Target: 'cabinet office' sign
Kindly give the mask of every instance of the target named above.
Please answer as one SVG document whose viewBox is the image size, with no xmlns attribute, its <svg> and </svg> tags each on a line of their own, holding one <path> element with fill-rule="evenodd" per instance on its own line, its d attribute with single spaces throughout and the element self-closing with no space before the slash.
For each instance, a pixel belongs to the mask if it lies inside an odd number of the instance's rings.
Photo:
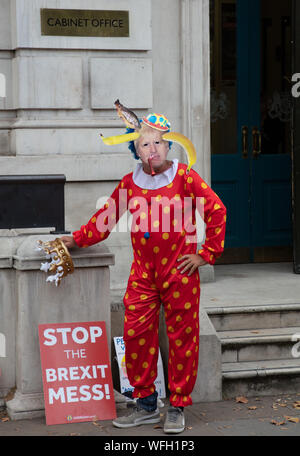
<svg viewBox="0 0 300 456">
<path fill-rule="evenodd" d="M 43 8 L 41 11 L 41 35 L 64 36 L 99 37 L 129 37 L 129 11 L 101 10 L 84 10 L 62 9 L 49 9 Z"/>
</svg>

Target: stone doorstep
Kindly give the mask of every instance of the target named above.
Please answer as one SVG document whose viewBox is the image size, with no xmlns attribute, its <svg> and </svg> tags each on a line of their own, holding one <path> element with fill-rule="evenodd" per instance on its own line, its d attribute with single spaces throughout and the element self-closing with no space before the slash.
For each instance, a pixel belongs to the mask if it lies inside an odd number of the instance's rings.
<svg viewBox="0 0 300 456">
<path fill-rule="evenodd" d="M 300 359 L 291 359 L 289 360 L 276 360 L 245 362 L 227 363 L 223 363 L 222 370 L 222 374 L 223 380 L 245 379 L 250 378 L 260 377 L 277 376 L 300 375 Z"/>
<path fill-rule="evenodd" d="M 288 327 L 286 328 L 273 328 L 259 329 L 239 330 L 219 331 L 218 334 L 219 337 L 223 346 L 257 344 L 264 344 L 285 342 L 296 343 L 292 339 L 293 335 L 299 335 L 300 340 L 300 327 Z"/>
<path fill-rule="evenodd" d="M 216 330 L 216 331 L 237 330 L 244 330 L 248 329 L 257 330 L 269 328 L 290 327 L 296 326 L 298 322 L 300 327 L 300 303 L 290 304 L 277 304 L 250 306 L 224 307 L 206 308 L 208 316 L 209 316 Z"/>
</svg>

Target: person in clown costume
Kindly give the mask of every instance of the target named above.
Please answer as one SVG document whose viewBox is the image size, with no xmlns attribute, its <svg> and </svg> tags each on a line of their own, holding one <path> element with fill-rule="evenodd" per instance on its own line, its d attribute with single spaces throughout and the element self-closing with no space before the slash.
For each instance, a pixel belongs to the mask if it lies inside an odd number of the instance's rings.
<svg viewBox="0 0 300 456">
<path fill-rule="evenodd" d="M 164 429 L 165 433 L 181 433 L 185 427 L 184 408 L 192 404 L 191 394 L 196 381 L 198 367 L 200 284 L 198 268 L 208 263 L 213 265 L 224 249 L 226 218 L 226 208 L 220 199 L 208 185 L 191 167 L 196 159 L 195 152 L 190 141 L 182 135 L 170 132 L 170 123 L 165 116 L 154 113 L 144 118 L 116 142 L 115 137 L 103 139 L 106 144 L 128 141 L 130 149 L 136 159 L 140 160 L 134 172 L 124 176 L 106 204 L 89 221 L 71 236 L 61 237 L 67 247 L 87 247 L 106 239 L 124 212 L 129 210 L 132 215 L 131 237 L 133 252 L 133 261 L 124 300 L 125 311 L 124 334 L 127 373 L 130 383 L 134 388 L 133 397 L 137 399 L 135 408 L 129 415 L 116 418 L 112 424 L 117 427 L 128 428 L 144 424 L 158 423 L 160 419 L 154 382 L 157 375 L 157 363 L 159 350 L 158 333 L 160 306 L 164 307 L 166 325 L 169 344 L 168 381 L 170 406 L 166 414 Z M 199 210 L 198 201 L 202 202 L 202 214 L 206 227 L 206 238 L 201 250 L 197 251 L 195 212 Z M 176 159 L 168 161 L 168 153 L 172 141 L 178 142 L 188 151 L 189 165 L 179 163 Z"/>
</svg>

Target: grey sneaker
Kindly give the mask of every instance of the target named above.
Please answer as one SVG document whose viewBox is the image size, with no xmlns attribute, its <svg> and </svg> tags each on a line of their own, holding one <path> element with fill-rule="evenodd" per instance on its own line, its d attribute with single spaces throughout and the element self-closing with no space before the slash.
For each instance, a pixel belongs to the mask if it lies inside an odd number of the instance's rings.
<svg viewBox="0 0 300 456">
<path fill-rule="evenodd" d="M 164 432 L 167 433 L 179 433 L 184 431 L 185 427 L 185 421 L 184 412 L 178 407 L 176 407 L 170 406 L 167 412 L 165 421 L 164 426 Z"/>
<path fill-rule="evenodd" d="M 134 407 L 133 412 L 126 416 L 124 416 L 114 419 L 112 422 L 115 427 L 122 428 L 127 428 L 134 427 L 145 424 L 152 424 L 160 422 L 160 414 L 158 409 L 152 412 L 149 412 L 142 408 L 141 409 L 138 405 Z"/>
</svg>

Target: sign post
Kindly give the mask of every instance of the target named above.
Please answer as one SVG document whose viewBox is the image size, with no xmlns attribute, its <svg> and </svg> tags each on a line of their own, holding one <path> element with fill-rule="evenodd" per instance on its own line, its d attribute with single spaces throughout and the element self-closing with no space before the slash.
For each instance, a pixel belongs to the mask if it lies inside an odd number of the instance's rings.
<svg viewBox="0 0 300 456">
<path fill-rule="evenodd" d="M 116 417 L 115 404 L 106 332 L 105 322 L 87 322 L 83 323 L 39 324 L 39 335 L 46 418 L 47 425 L 99 420 L 108 420 Z"/>
</svg>

